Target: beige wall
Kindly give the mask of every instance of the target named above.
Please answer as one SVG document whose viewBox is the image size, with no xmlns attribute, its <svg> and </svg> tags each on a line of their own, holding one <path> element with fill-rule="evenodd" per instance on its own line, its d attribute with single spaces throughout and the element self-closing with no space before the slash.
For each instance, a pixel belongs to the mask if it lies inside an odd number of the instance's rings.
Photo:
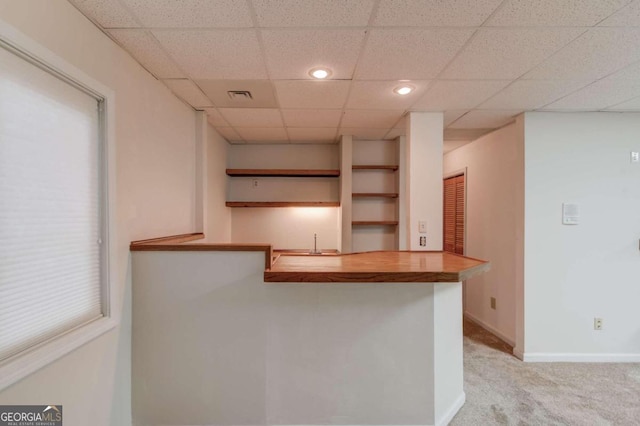
<svg viewBox="0 0 640 426">
<path fill-rule="evenodd" d="M 523 125 L 521 116 L 517 122 L 480 138 L 472 143 L 447 153 L 444 157 L 444 175 L 448 176 L 455 172 L 466 171 L 466 226 L 465 255 L 491 261 L 491 271 L 466 281 L 465 298 L 465 313 L 512 344 L 516 341 L 516 291 L 518 283 L 522 281 L 522 270 L 517 266 L 522 264 L 522 254 L 523 234 L 522 223 L 524 212 L 523 195 L 524 159 Z M 490 297 L 496 297 L 496 310 L 490 308 Z"/>
<path fill-rule="evenodd" d="M 117 238 L 116 242 L 118 271 L 115 281 L 123 309 L 120 326 L 8 388 L 0 394 L 0 404 L 48 404 L 53 402 L 64 405 L 65 425 L 126 425 L 131 423 L 130 356 L 131 334 L 129 241 L 138 239 L 193 231 L 195 198 L 194 169 L 195 135 L 194 112 L 182 103 L 65 0 L 34 0 L 24 1 L 0 0 L 0 18 L 115 92 L 116 112 L 115 135 L 117 162 Z"/>
</svg>

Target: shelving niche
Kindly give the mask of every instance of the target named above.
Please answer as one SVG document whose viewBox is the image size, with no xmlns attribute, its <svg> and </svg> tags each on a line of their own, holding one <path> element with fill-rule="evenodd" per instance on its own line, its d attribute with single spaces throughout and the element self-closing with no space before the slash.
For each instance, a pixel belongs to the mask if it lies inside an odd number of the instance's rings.
<svg viewBox="0 0 640 426">
<path fill-rule="evenodd" d="M 399 206 L 398 149 L 397 141 L 352 141 L 352 199 L 351 248 L 352 252 L 379 250 L 398 250 L 398 210 Z"/>
</svg>

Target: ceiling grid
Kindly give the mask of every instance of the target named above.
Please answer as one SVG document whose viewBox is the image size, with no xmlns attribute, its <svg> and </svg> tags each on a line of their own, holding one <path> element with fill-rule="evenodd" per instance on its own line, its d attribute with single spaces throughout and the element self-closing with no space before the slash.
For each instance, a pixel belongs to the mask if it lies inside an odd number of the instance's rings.
<svg viewBox="0 0 640 426">
<path fill-rule="evenodd" d="M 579 0 L 198 0 L 68 0 L 187 104 L 207 112 L 210 123 L 231 143 L 336 143 L 341 134 L 351 134 L 356 139 L 390 139 L 404 134 L 405 115 L 411 111 L 437 111 L 445 113 L 445 141 L 468 141 L 509 122 L 524 111 L 640 111 L 640 0 L 583 1 Z M 326 81 L 316 81 L 308 74 L 311 68 L 325 66 L 333 72 Z M 254 98 L 250 100 L 231 100 L 227 95 L 227 90 L 249 90 Z M 405 82 L 415 89 L 403 98 L 392 91 Z"/>
</svg>

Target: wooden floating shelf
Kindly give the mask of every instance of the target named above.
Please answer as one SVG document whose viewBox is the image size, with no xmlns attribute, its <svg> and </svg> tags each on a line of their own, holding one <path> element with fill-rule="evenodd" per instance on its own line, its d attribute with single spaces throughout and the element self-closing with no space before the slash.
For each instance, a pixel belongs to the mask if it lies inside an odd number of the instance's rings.
<svg viewBox="0 0 640 426">
<path fill-rule="evenodd" d="M 226 174 L 235 177 L 312 177 L 340 177 L 340 170 L 335 169 L 329 170 L 319 170 L 297 169 L 226 169 Z"/>
<path fill-rule="evenodd" d="M 394 171 L 398 170 L 399 166 L 397 165 L 353 165 L 352 168 L 354 170 L 387 170 Z"/>
<path fill-rule="evenodd" d="M 235 202 L 226 202 L 226 207 L 295 207 L 339 207 L 341 202 L 314 202 L 316 201 L 304 202 L 249 202 L 237 201 Z"/>
<path fill-rule="evenodd" d="M 398 221 L 353 221 L 351 226 L 396 226 L 398 225 Z"/>
<path fill-rule="evenodd" d="M 354 193 L 353 192 L 352 197 L 357 198 L 371 198 L 375 197 L 392 198 L 396 198 L 398 197 L 398 193 Z"/>
</svg>

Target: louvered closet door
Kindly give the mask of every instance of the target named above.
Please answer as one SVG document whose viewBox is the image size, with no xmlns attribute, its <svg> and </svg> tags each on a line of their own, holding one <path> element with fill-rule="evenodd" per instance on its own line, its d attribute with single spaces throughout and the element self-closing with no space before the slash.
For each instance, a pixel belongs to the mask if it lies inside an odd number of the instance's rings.
<svg viewBox="0 0 640 426">
<path fill-rule="evenodd" d="M 464 204 L 465 198 L 464 189 L 465 185 L 464 180 L 464 175 L 450 178 L 444 180 L 444 206 L 443 247 L 444 251 L 460 254 L 464 254 L 465 215 L 464 217 L 465 208 Z"/>
<path fill-rule="evenodd" d="M 455 178 L 454 178 L 444 180 L 444 230 L 443 243 L 444 251 L 451 252 L 455 252 L 456 220 L 456 193 Z"/>
<path fill-rule="evenodd" d="M 464 217 L 465 209 L 464 203 L 465 199 L 464 188 L 465 188 L 464 175 L 455 178 L 455 201 L 456 205 L 455 216 L 455 253 L 460 254 L 464 254 L 465 215 Z"/>
</svg>

